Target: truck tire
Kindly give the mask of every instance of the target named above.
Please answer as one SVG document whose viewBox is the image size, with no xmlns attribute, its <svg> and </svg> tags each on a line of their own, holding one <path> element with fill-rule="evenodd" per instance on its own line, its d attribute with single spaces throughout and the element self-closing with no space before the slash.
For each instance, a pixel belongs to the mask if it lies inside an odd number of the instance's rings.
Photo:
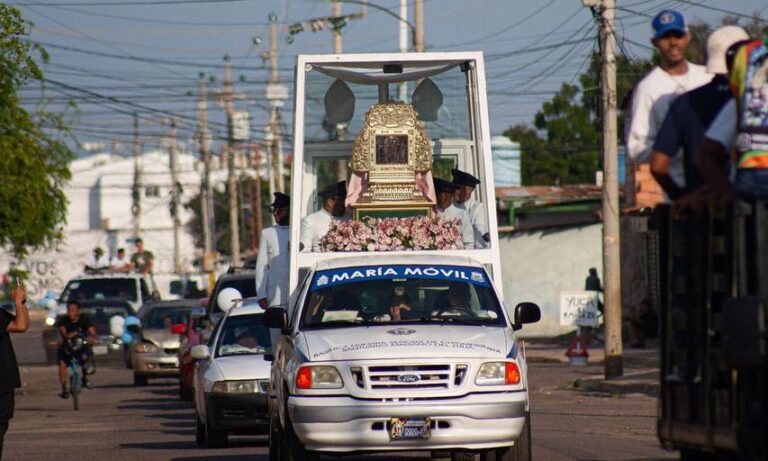
<svg viewBox="0 0 768 461">
<path fill-rule="evenodd" d="M 284 443 L 282 433 L 279 428 L 274 422 L 270 415 L 269 442 L 269 461 L 284 461 Z"/>
<path fill-rule="evenodd" d="M 526 418 L 524 425 L 519 438 L 514 444 L 516 445 L 495 450 L 494 457 L 488 459 L 492 459 L 495 461 L 532 461 L 531 428 L 530 413 Z"/>
<path fill-rule="evenodd" d="M 209 421 L 204 425 L 205 443 L 205 448 L 218 448 L 226 446 L 228 443 L 228 431 L 219 430 L 212 428 Z"/>
<path fill-rule="evenodd" d="M 148 384 L 148 380 L 147 376 L 136 373 L 134 373 L 134 386 L 136 387 L 140 387 L 145 386 Z"/>
<path fill-rule="evenodd" d="M 288 413 L 286 408 L 286 427 L 282 446 L 285 450 L 284 457 L 285 461 L 319 461 L 319 454 L 315 452 L 306 449 L 295 433 L 293 429 L 292 423 L 288 417 Z"/>
<path fill-rule="evenodd" d="M 196 424 L 196 428 L 195 441 L 198 446 L 204 446 L 206 441 L 205 426 L 202 422 L 199 416 L 195 412 Z"/>
</svg>

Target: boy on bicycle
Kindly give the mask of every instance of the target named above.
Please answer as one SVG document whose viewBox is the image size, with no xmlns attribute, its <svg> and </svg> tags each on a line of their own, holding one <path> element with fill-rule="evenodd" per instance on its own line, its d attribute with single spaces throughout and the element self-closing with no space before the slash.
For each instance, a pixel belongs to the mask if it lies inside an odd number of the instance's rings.
<svg viewBox="0 0 768 461">
<path fill-rule="evenodd" d="M 78 336 L 85 338 L 89 344 L 95 344 L 97 337 L 95 328 L 89 319 L 80 312 L 81 308 L 80 303 L 76 300 L 72 299 L 67 302 L 67 315 L 59 320 L 56 325 L 62 338 L 62 342 L 57 351 L 59 367 L 59 377 L 61 385 L 61 392 L 59 396 L 64 399 L 69 398 L 69 392 L 67 388 L 67 368 L 70 362 L 74 352 L 69 341 Z M 91 367 L 91 360 L 92 352 L 90 347 L 86 346 L 82 351 L 81 355 L 77 358 L 82 368 L 82 377 L 83 386 L 89 389 L 93 387 L 86 377 L 87 374 L 86 369 Z"/>
</svg>

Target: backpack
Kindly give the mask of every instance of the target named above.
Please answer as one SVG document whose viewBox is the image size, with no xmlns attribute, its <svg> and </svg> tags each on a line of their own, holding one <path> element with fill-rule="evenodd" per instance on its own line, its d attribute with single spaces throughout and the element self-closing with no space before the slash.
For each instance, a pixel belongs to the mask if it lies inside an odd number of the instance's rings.
<svg viewBox="0 0 768 461">
<path fill-rule="evenodd" d="M 741 47 L 737 52 L 734 58 L 730 81 L 736 98 L 738 110 L 738 124 L 736 146 L 738 153 L 738 169 L 745 169 L 757 168 L 762 169 L 768 169 L 768 37 L 764 40 L 756 40 Z"/>
</svg>

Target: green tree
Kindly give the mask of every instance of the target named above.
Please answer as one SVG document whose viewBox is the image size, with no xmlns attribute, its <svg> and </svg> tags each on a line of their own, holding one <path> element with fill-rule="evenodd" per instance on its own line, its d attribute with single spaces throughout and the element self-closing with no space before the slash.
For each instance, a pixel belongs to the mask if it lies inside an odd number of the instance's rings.
<svg viewBox="0 0 768 461">
<path fill-rule="evenodd" d="M 21 106 L 18 91 L 31 81 L 43 82 L 43 74 L 35 58 L 46 61 L 48 56 L 44 49 L 32 45 L 22 38 L 29 33 L 31 23 L 23 19 L 19 9 L 0 2 L 0 246 L 7 248 L 18 258 L 22 258 L 28 251 L 57 242 L 61 237 L 61 225 L 65 222 L 67 201 L 62 189 L 66 181 L 70 179 L 69 162 L 74 156 L 64 141 L 67 133 L 62 116 L 40 109 L 31 112 Z"/>
</svg>

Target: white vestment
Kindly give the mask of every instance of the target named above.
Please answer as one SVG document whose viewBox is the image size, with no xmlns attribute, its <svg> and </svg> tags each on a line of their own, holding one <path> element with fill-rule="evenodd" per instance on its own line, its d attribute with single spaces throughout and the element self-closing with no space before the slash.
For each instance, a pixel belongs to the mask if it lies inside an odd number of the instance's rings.
<svg viewBox="0 0 768 461">
<path fill-rule="evenodd" d="M 287 307 L 289 295 L 288 291 L 289 275 L 289 244 L 290 232 L 288 226 L 274 225 L 263 230 L 261 236 L 258 257 L 257 256 L 255 280 L 258 299 L 266 298 L 269 307 Z"/>
<path fill-rule="evenodd" d="M 320 239 L 325 236 L 330 228 L 331 222 L 336 219 L 329 213 L 323 209 L 304 217 L 301 221 L 300 232 L 300 247 L 302 252 L 320 252 Z"/>
<path fill-rule="evenodd" d="M 444 210 L 437 209 L 440 216 L 446 219 L 459 219 L 461 223 L 460 228 L 463 243 L 465 249 L 469 249 L 474 248 L 475 239 L 470 217 L 466 210 L 460 209 L 453 204 Z"/>
<path fill-rule="evenodd" d="M 489 228 L 488 221 L 484 205 L 481 203 L 471 198 L 462 203 L 452 203 L 455 207 L 466 212 L 469 216 L 474 235 L 474 248 L 486 248 L 490 243 L 485 241 L 484 236 L 489 233 Z"/>
</svg>

